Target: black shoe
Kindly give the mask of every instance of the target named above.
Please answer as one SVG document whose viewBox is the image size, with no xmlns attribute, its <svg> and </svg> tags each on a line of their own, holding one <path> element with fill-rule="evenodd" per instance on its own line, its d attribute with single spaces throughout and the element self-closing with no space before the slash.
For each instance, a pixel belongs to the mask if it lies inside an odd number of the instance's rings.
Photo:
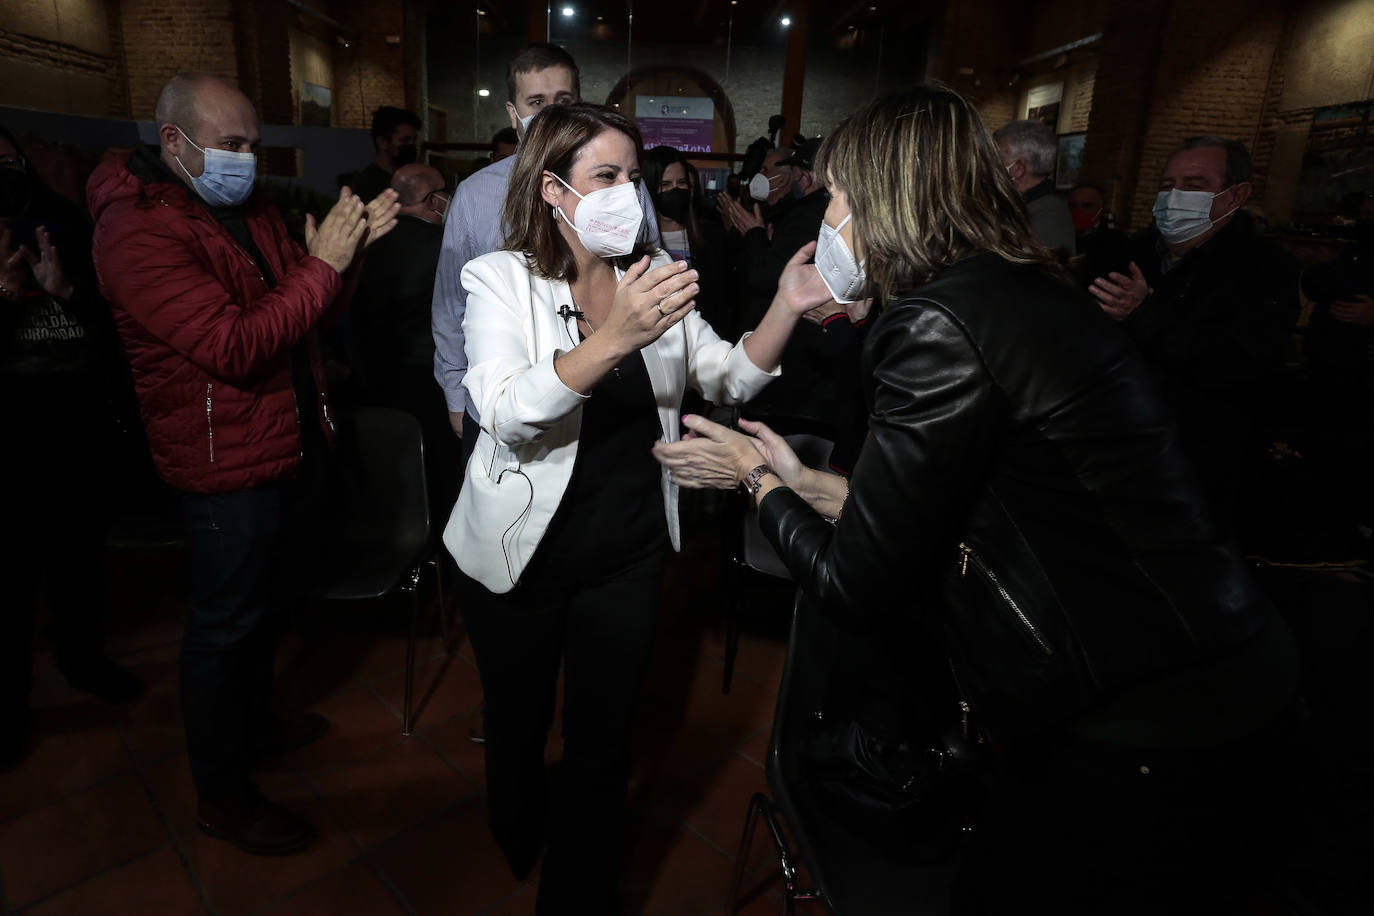
<svg viewBox="0 0 1374 916">
<path fill-rule="evenodd" d="M 211 801 L 201 801 L 198 806 L 198 827 L 207 835 L 224 840 L 246 853 L 265 856 L 284 855 L 298 852 L 312 843 L 316 836 L 315 828 L 308 822 L 287 810 L 270 802 L 254 790 L 245 793 Z"/>
<path fill-rule="evenodd" d="M 34 728 L 34 715 L 30 709 L 24 708 L 13 716 L 7 715 L 0 720 L 0 773 L 16 769 L 26 756 L 31 746 Z"/>
<path fill-rule="evenodd" d="M 301 748 L 317 740 L 327 733 L 330 726 L 328 719 L 318 713 L 306 712 L 272 719 L 262 732 L 259 742 L 259 755 L 262 760 L 272 759 Z"/>
<path fill-rule="evenodd" d="M 58 666 L 65 679 L 72 687 L 92 694 L 107 703 L 120 704 L 129 702 L 143 695 L 146 690 L 144 682 L 133 672 L 119 665 L 105 655 L 100 654 L 78 660 L 59 660 Z"/>
</svg>

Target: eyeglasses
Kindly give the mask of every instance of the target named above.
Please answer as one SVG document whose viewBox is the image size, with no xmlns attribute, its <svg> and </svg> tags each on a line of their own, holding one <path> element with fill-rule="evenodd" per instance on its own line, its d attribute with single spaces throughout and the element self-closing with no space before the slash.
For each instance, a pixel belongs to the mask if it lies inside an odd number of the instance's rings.
<svg viewBox="0 0 1374 916">
<path fill-rule="evenodd" d="M 17 154 L 0 156 L 0 168 L 8 168 L 22 171 L 26 170 L 27 165 L 27 161 L 24 156 Z"/>
</svg>

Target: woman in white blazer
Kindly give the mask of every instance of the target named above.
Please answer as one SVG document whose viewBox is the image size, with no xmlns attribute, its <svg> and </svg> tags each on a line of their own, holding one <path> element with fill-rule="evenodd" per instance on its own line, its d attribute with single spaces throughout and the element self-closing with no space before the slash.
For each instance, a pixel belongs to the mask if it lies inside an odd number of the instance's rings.
<svg viewBox="0 0 1374 916">
<path fill-rule="evenodd" d="M 461 275 L 468 299 L 464 324 L 469 370 L 465 381 L 483 426 L 443 540 L 465 575 L 463 613 L 484 687 L 488 801 L 492 831 L 517 877 L 525 876 L 544 852 L 537 911 L 615 913 L 633 711 L 650 653 L 667 546 L 679 547 L 677 487 L 653 458 L 653 443 L 679 439 L 679 401 L 689 385 L 714 402 L 739 403 L 753 396 L 776 375 L 781 350 L 799 315 L 830 298 L 803 248 L 782 278 L 777 299 L 754 333 L 734 345 L 720 340 L 693 308 L 698 276 L 687 265 L 636 245 L 642 213 L 635 191 L 641 142 L 635 125 L 611 108 L 580 104 L 545 109 L 531 123 L 512 174 L 504 211 L 506 249 L 471 261 Z M 548 791 L 543 757 L 560 664 L 564 671 L 563 753 L 557 785 Z"/>
</svg>

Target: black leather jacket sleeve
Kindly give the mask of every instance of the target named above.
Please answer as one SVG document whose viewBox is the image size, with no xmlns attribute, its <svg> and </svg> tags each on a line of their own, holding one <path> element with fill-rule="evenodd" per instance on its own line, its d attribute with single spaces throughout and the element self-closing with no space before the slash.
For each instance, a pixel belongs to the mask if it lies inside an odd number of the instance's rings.
<svg viewBox="0 0 1374 916">
<path fill-rule="evenodd" d="M 763 499 L 759 524 L 801 588 L 826 609 L 852 617 L 874 615 L 886 609 L 914 607 L 914 592 L 929 582 L 932 565 L 951 546 L 1006 425 L 1008 409 L 964 329 L 947 311 L 931 302 L 915 300 L 890 308 L 871 331 L 867 369 L 876 384 L 868 435 L 852 478 L 851 490 L 837 525 L 831 527 L 791 490 L 779 488 Z M 902 586 L 905 600 L 892 601 L 894 584 Z"/>
</svg>

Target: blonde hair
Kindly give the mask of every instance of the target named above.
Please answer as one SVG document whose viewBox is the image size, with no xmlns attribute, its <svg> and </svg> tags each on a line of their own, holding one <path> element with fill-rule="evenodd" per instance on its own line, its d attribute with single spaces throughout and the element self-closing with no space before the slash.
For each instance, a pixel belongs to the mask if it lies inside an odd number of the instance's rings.
<svg viewBox="0 0 1374 916">
<path fill-rule="evenodd" d="M 923 86 L 869 102 L 850 115 L 823 143 L 816 160 L 816 173 L 848 197 L 857 249 L 862 252 L 875 297 L 884 302 L 921 285 L 944 268 L 976 252 L 991 252 L 1010 262 L 1035 266 L 1057 276 L 1063 276 L 1051 253 L 1033 238 L 1021 200 L 977 111 L 955 92 L 940 86 Z"/>
</svg>

